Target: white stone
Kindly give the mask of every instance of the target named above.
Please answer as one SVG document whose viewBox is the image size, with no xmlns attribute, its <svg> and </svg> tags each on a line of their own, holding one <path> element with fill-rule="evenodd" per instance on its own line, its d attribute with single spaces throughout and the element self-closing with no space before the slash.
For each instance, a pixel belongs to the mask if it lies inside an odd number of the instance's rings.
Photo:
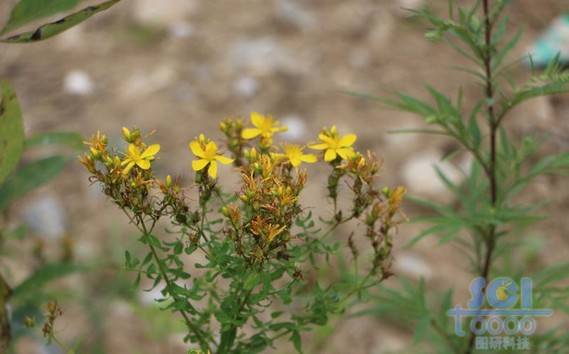
<svg viewBox="0 0 569 354">
<path fill-rule="evenodd" d="M 412 194 L 416 194 L 422 197 L 431 198 L 440 201 L 449 201 L 453 194 L 446 187 L 439 177 L 435 169 L 435 165 L 451 181 L 458 185 L 463 180 L 464 175 L 461 171 L 448 161 L 441 161 L 442 156 L 436 151 L 428 151 L 417 154 L 408 159 L 402 169 L 402 176 L 405 184 Z"/>
<path fill-rule="evenodd" d="M 277 70 L 283 70 L 289 72 L 297 72 L 302 70 L 302 65 L 283 47 L 274 39 L 270 37 L 263 37 L 252 39 L 240 39 L 233 43 L 228 57 L 230 64 L 236 71 L 249 70 L 254 73 L 262 75 L 269 74 Z"/>
<path fill-rule="evenodd" d="M 145 24 L 167 27 L 169 24 L 183 21 L 197 9 L 198 2 L 194 0 L 170 0 L 166 1 L 150 0 L 138 0 L 134 2 L 134 6 L 133 14 L 136 20 Z"/>
<path fill-rule="evenodd" d="M 307 126 L 303 119 L 296 115 L 289 115 L 282 118 L 282 122 L 288 129 L 286 132 L 282 133 L 282 137 L 287 140 L 295 141 L 299 141 L 303 140 L 306 135 L 307 131 Z"/>
<path fill-rule="evenodd" d="M 416 254 L 412 253 L 400 253 L 395 257 L 394 264 L 394 270 L 396 274 L 404 275 L 417 280 L 421 278 L 428 280 L 432 279 L 433 275 L 433 271 L 426 261 Z"/>
<path fill-rule="evenodd" d="M 411 10 L 418 10 L 422 8 L 425 4 L 425 0 L 397 0 L 397 6 L 398 6 L 397 10 L 399 14 L 406 17 L 410 17 L 412 14 Z"/>
<path fill-rule="evenodd" d="M 84 71 L 80 70 L 73 70 L 66 75 L 64 81 L 64 91 L 70 94 L 84 96 L 92 94 L 94 90 L 94 85 L 88 73 Z"/>
<path fill-rule="evenodd" d="M 23 219 L 27 226 L 31 231 L 39 236 L 49 239 L 57 239 L 63 236 L 66 231 L 66 219 L 65 212 L 60 203 L 59 200 L 51 196 L 47 196 L 33 201 L 23 209 Z"/>
<path fill-rule="evenodd" d="M 173 67 L 163 64 L 150 71 L 142 71 L 136 72 L 126 79 L 119 88 L 121 98 L 126 100 L 143 97 L 165 88 L 169 86 L 176 79 L 176 73 Z"/>
<path fill-rule="evenodd" d="M 315 28 L 316 24 L 315 17 L 297 2 L 292 0 L 279 0 L 276 4 L 276 14 L 278 19 L 282 22 L 302 30 L 307 30 Z"/>
<path fill-rule="evenodd" d="M 175 38 L 187 38 L 191 37 L 194 33 L 194 28 L 189 22 L 185 21 L 178 21 L 169 25 L 168 30 L 171 36 Z"/>
<path fill-rule="evenodd" d="M 251 98 L 257 94 L 259 88 L 259 84 L 257 80 L 250 76 L 242 76 L 234 82 L 233 87 L 234 92 L 238 95 L 247 98 Z"/>
</svg>

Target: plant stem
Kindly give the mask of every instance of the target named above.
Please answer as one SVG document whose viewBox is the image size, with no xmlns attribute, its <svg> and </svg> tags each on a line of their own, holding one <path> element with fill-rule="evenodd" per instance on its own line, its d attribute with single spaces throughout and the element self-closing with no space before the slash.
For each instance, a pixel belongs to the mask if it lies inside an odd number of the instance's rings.
<svg viewBox="0 0 569 354">
<path fill-rule="evenodd" d="M 172 297 L 175 303 L 179 303 L 179 300 L 173 291 L 174 287 L 171 280 L 168 276 L 163 264 L 159 257 L 155 247 L 149 243 L 147 244 L 151 251 L 154 260 L 157 266 L 162 277 L 166 283 L 166 285 L 168 292 Z M 178 311 L 182 316 L 189 330 L 194 333 L 198 340 L 202 349 L 210 352 L 210 348 L 208 342 L 203 336 L 199 328 L 196 327 L 191 321 L 187 313 L 183 309 L 178 309 Z M 152 229 L 148 230 L 146 226 L 142 217 L 138 217 L 142 230 L 141 230 L 145 235 L 149 235 L 152 231 Z M 153 227 L 155 224 L 153 222 Z"/>
<path fill-rule="evenodd" d="M 231 350 L 235 341 L 236 336 L 238 328 L 238 325 L 232 325 L 231 327 L 223 331 L 221 335 L 221 339 L 218 348 L 217 354 L 224 354 L 231 353 Z M 247 291 L 242 298 L 242 300 L 239 306 L 239 311 L 237 312 L 237 316 L 241 316 L 241 313 L 244 309 L 253 291 L 253 288 Z"/>
<path fill-rule="evenodd" d="M 487 103 L 487 115 L 490 131 L 490 159 L 488 167 L 489 171 L 488 175 L 490 187 L 490 199 L 492 208 L 496 208 L 498 198 L 497 165 L 496 167 L 497 153 L 496 145 L 497 139 L 497 134 L 500 122 L 496 119 L 494 99 L 494 87 L 492 67 L 492 25 L 490 17 L 490 0 L 483 0 L 483 5 L 485 33 L 485 43 L 484 66 L 486 79 L 485 86 L 485 91 Z M 492 258 L 496 244 L 496 226 L 492 224 L 488 226 L 484 239 L 486 247 L 486 252 L 481 274 L 487 284 L 492 262 Z M 471 333 L 467 349 L 466 354 L 472 353 L 476 337 L 474 333 Z M 486 288 L 482 288 L 482 295 L 485 294 Z"/>
</svg>

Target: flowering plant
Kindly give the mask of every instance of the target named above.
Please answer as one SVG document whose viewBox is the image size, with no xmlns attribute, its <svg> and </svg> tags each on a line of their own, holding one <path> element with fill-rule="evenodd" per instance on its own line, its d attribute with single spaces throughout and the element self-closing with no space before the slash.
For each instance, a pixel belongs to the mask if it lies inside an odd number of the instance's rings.
<svg viewBox="0 0 569 354">
<path fill-rule="evenodd" d="M 241 119 L 227 119 L 220 124 L 226 150 L 202 134 L 188 144 L 194 157 L 191 166 L 195 173 L 194 185 L 184 188 L 181 179 L 168 176 L 162 179 L 155 176 L 151 166 L 161 148 L 156 144 L 148 145 L 140 130 L 123 128 L 123 137 L 128 146 L 125 154 L 109 148 L 106 136 L 97 132 L 88 143 L 90 151 L 80 159 L 92 176 L 91 181 L 101 183 L 104 192 L 128 217 L 141 233 L 140 242 L 147 246 L 146 255 L 136 255 L 126 250 L 126 267 L 137 272 L 137 283 L 144 276 L 152 281 L 152 288 L 160 287 L 163 298 L 158 300 L 164 307 L 180 315 L 188 328 L 185 341 L 195 343 L 202 352 L 229 353 L 260 353 L 281 337 L 289 337 L 297 351 L 301 353 L 301 334 L 315 325 L 325 325 L 330 315 L 346 310 L 352 299 L 366 289 L 377 285 L 390 276 L 392 231 L 403 219 L 400 208 L 405 188 L 378 188 L 375 180 L 381 164 L 370 152 L 364 155 L 354 149 L 355 134 L 340 135 L 334 126 L 319 133 L 320 143 L 310 144 L 308 148 L 323 152 L 323 159 L 330 167 L 328 194 L 334 205 L 331 218 L 316 218 L 301 201 L 300 196 L 308 180 L 308 174 L 301 164 L 317 163 L 318 155 L 305 152 L 304 146 L 288 144 L 274 145 L 274 136 L 287 128 L 271 117 L 252 112 L 251 119 L 252 127 L 245 127 Z M 353 268 L 349 277 L 322 280 L 313 278 L 309 270 L 343 255 L 348 250 Z M 364 226 L 363 237 L 370 242 L 370 254 L 360 255 L 354 228 L 349 237 L 334 241 L 330 236 L 339 226 L 358 219 Z M 227 192 L 218 181 L 220 165 L 230 165 L 240 178 L 240 190 Z M 341 182 L 346 182 L 353 197 L 351 208 L 344 210 L 337 205 Z M 160 222 L 168 225 L 168 234 L 158 235 L 157 226 Z"/>
</svg>

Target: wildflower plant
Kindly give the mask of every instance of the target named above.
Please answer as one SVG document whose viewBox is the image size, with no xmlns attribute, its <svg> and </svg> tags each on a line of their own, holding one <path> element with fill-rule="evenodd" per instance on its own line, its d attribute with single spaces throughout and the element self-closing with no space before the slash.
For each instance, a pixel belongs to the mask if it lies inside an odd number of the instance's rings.
<svg viewBox="0 0 569 354">
<path fill-rule="evenodd" d="M 531 64 L 533 75 L 526 83 L 517 84 L 512 77 L 512 68 L 525 60 L 506 61 L 521 37 L 521 32 L 511 35 L 508 29 L 507 0 L 472 0 L 473 6 L 459 6 L 457 1 L 449 0 L 448 18 L 442 18 L 427 9 L 414 12 L 416 16 L 426 21 L 431 27 L 426 34 L 427 39 L 433 41 L 445 41 L 473 66 L 459 69 L 470 75 L 481 88 L 479 99 L 469 108 L 464 102 L 461 88 L 455 100 L 431 86 L 426 86 L 431 101 L 399 93 L 391 98 L 379 98 L 381 102 L 389 107 L 419 116 L 428 124 L 426 128 L 412 129 L 411 133 L 422 133 L 446 136 L 462 148 L 456 152 L 464 152 L 473 159 L 462 183 L 453 182 L 441 169 L 436 171 L 455 199 L 450 205 L 412 197 L 418 204 L 431 210 L 431 214 L 415 220 L 431 224 L 413 240 L 411 245 L 428 236 L 437 237 L 441 244 L 452 242 L 462 250 L 469 261 L 471 271 L 487 284 L 494 276 L 505 276 L 516 279 L 522 276 L 530 276 L 534 281 L 534 305 L 569 312 L 566 300 L 569 293 L 562 283 L 568 279 L 569 263 L 533 267 L 523 260 L 524 248 L 527 243 L 519 231 L 542 218 L 535 213 L 542 204 L 524 204 L 519 198 L 538 177 L 566 171 L 569 166 L 569 153 L 565 152 L 539 157 L 538 137 L 516 135 L 507 123 L 516 118 L 512 110 L 532 98 L 567 93 L 569 89 L 569 74 L 556 59 L 541 71 L 532 65 L 531 55 L 524 61 Z M 445 314 L 452 306 L 453 288 L 439 295 L 428 291 L 423 281 L 416 285 L 405 281 L 402 289 L 384 289 L 376 296 L 377 306 L 369 311 L 379 314 L 393 313 L 416 330 L 416 342 L 421 352 L 454 353 L 471 353 L 475 351 L 476 336 L 474 332 L 461 338 L 453 333 L 453 324 Z M 553 330 L 536 334 L 532 338 L 531 352 L 542 353 L 565 352 L 569 338 L 566 329 Z M 497 289 L 497 299 L 503 299 L 508 296 L 503 289 Z"/>
<path fill-rule="evenodd" d="M 179 314 L 187 327 L 185 341 L 194 343 L 194 350 L 215 353 L 261 353 L 282 337 L 290 339 L 297 351 L 301 352 L 301 334 L 316 326 L 325 325 L 330 316 L 346 310 L 364 289 L 376 286 L 391 275 L 390 268 L 393 231 L 403 219 L 400 207 L 405 188 L 378 188 L 376 179 L 381 163 L 370 153 L 364 155 L 354 149 L 355 134 L 340 135 L 335 128 L 323 130 L 319 137 L 322 142 L 308 145 L 275 144 L 276 135 L 287 128 L 269 116 L 251 113 L 251 128 L 240 119 L 226 119 L 219 125 L 225 139 L 219 144 L 202 134 L 190 141 L 188 159 L 195 174 L 193 182 L 185 187 L 181 178 L 157 177 L 151 167 L 160 149 L 137 129 L 123 129 L 123 137 L 128 145 L 127 152 L 116 151 L 108 147 L 106 136 L 97 132 L 88 143 L 90 152 L 81 157 L 81 162 L 92 175 L 91 180 L 101 185 L 103 191 L 127 216 L 140 233 L 139 241 L 147 247 L 144 255 L 126 251 L 126 267 L 137 272 L 137 283 L 144 276 L 161 289 L 163 307 Z M 312 205 L 303 205 L 300 197 L 309 179 L 307 168 L 321 159 L 329 166 L 331 176 L 328 188 L 334 207 L 330 217 L 316 219 L 311 211 Z M 313 279 L 312 270 L 333 262 L 335 258 L 348 256 L 354 266 L 349 276 L 338 279 Z M 340 225 L 359 219 L 365 230 L 361 235 L 341 235 L 339 242 L 330 236 Z M 227 191 L 218 181 L 219 169 L 239 175 L 239 189 Z M 352 206 L 343 210 L 337 204 L 340 183 L 346 183 L 353 198 Z M 370 243 L 369 252 L 358 250 L 357 236 Z M 159 233 L 159 227 L 164 227 L 168 232 Z"/>
</svg>

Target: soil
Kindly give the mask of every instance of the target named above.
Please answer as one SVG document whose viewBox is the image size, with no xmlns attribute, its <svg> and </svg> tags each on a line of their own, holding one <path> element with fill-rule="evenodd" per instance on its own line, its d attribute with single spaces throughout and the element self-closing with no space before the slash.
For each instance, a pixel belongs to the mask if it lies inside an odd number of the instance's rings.
<svg viewBox="0 0 569 354">
<path fill-rule="evenodd" d="M 14 85 L 23 108 L 27 134 L 50 131 L 76 131 L 87 137 L 100 129 L 118 141 L 121 126 L 157 131 L 150 139 L 162 145 L 156 173 L 191 176 L 188 142 L 201 132 L 218 137 L 217 122 L 228 116 L 247 116 L 250 111 L 267 112 L 297 128 L 290 138 L 305 141 L 313 139 L 322 127 L 336 124 L 340 130 L 358 134 L 358 149 L 370 149 L 384 160 L 381 183 L 390 186 L 406 184 L 401 173 L 410 158 L 429 149 L 442 155 L 454 146 L 446 139 L 427 136 L 389 135 L 389 130 L 423 126 L 419 119 L 408 114 L 386 110 L 372 100 L 365 100 L 344 92 L 364 92 L 383 96 L 396 89 L 426 98 L 423 84 L 428 82 L 447 94 L 454 94 L 462 86 L 467 106 L 478 98 L 482 90 L 464 73 L 451 69 L 469 62 L 447 47 L 424 40 L 425 25 L 405 16 L 395 0 L 325 0 L 303 1 L 252 0 L 216 1 L 158 1 L 126 0 L 109 11 L 53 39 L 32 45 L 0 45 L 0 77 Z M 59 200 L 66 214 L 67 232 L 74 240 L 77 258 L 93 261 L 103 258 L 110 269 L 66 280 L 94 308 L 89 312 L 83 306 L 69 302 L 59 331 L 64 339 L 82 336 L 90 348 L 101 347 L 104 353 L 185 353 L 180 337 L 150 335 L 159 322 L 142 306 L 134 306 L 114 295 L 125 291 L 100 286 L 128 276 L 119 273 L 123 249 L 136 244 L 135 234 L 115 208 L 88 183 L 86 174 L 78 163 L 71 163 L 62 177 L 14 206 L 14 216 L 45 195 Z M 462 256 L 454 246 L 437 246 L 436 239 L 428 239 L 409 250 L 403 247 L 423 226 L 409 223 L 398 229 L 396 257 L 406 261 L 395 265 L 405 277 L 426 276 L 428 289 L 455 288 L 459 302 L 465 303 L 471 276 Z M 335 321 L 328 329 L 307 337 L 307 353 L 386 353 L 403 349 L 412 343 L 412 333 L 387 320 L 372 318 L 348 318 Z M 569 254 L 569 190 L 564 179 L 544 176 L 522 198 L 528 201 L 549 202 L 542 212 L 549 217 L 531 230 L 531 237 L 541 250 L 533 261 L 535 268 L 565 260 Z M 545 139 L 540 155 L 566 151 L 569 134 L 569 96 L 533 100 L 511 114 L 506 124 L 518 135 L 535 133 Z M 523 28 L 524 35 L 515 55 L 521 56 L 547 25 L 567 7 L 562 0 L 517 0 L 510 9 L 512 28 Z M 324 197 L 317 185 L 325 179 L 323 170 L 313 175 L 308 199 Z M 522 65 L 512 73 L 517 80 L 525 80 L 529 71 Z M 425 211 L 409 203 L 405 211 L 410 218 Z M 438 12 L 446 11 L 445 0 L 428 2 Z M 557 316 L 554 322 L 569 326 L 569 317 Z M 28 270 L 14 271 L 14 281 L 24 278 Z M 89 318 L 98 311 L 102 317 L 96 326 Z M 29 344 L 24 343 L 19 353 L 32 353 Z M 293 349 L 284 344 L 278 353 L 291 353 Z M 47 245 L 56 255 L 59 245 Z M 17 263 L 12 268 L 26 267 Z"/>
</svg>

